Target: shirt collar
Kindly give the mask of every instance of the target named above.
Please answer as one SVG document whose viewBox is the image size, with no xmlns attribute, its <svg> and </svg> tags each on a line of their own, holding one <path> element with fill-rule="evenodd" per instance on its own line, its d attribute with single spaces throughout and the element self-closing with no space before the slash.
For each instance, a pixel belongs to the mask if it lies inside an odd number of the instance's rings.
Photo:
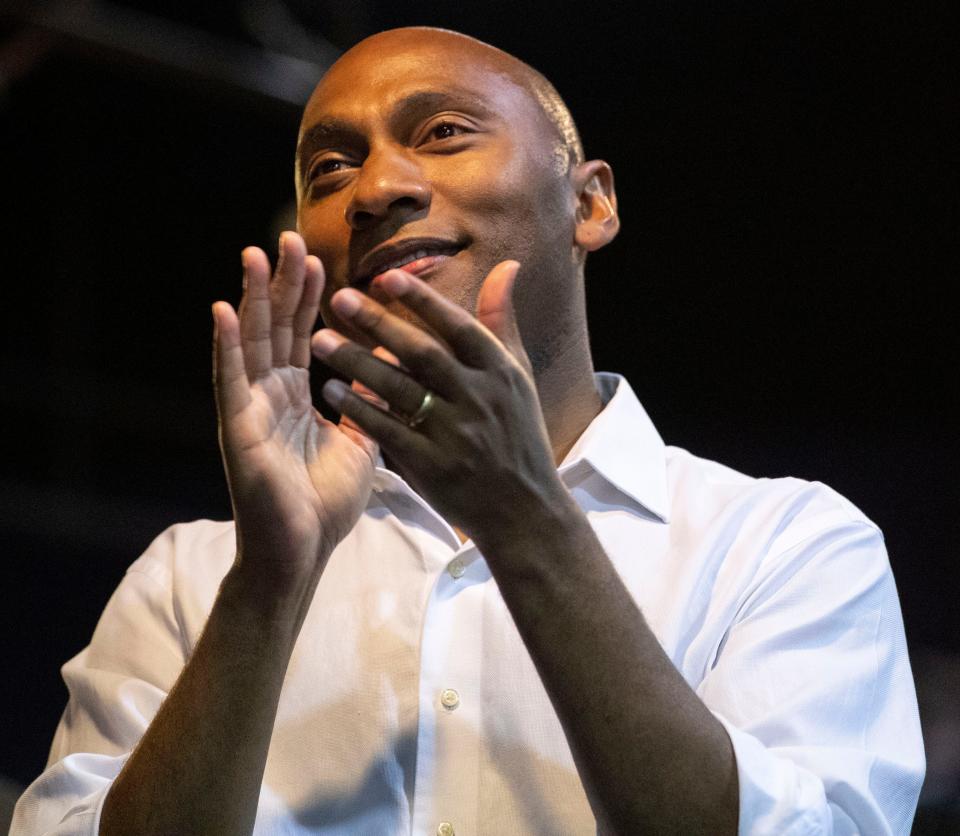
<svg viewBox="0 0 960 836">
<path fill-rule="evenodd" d="M 589 425 L 566 456 L 559 469 L 561 475 L 577 469 L 585 463 L 621 492 L 631 498 L 665 523 L 669 521 L 669 494 L 667 482 L 665 444 L 627 381 L 621 375 L 601 372 L 594 375 L 597 389 L 605 406 Z"/>
<path fill-rule="evenodd" d="M 668 522 L 669 495 L 667 486 L 665 444 L 625 378 L 617 374 L 600 372 L 595 374 L 595 383 L 605 406 L 588 426 L 566 456 L 558 469 L 560 475 L 573 475 L 585 466 L 591 468 L 613 486 L 664 522 Z M 391 490 L 401 486 L 411 493 L 415 493 L 399 475 L 385 468 L 379 455 L 373 483 L 374 491 Z"/>
</svg>

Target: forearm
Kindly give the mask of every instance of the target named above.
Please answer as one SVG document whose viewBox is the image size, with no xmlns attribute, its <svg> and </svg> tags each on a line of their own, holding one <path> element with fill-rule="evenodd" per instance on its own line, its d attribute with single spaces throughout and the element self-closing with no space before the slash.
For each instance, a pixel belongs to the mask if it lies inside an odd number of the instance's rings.
<svg viewBox="0 0 960 836">
<path fill-rule="evenodd" d="M 252 833 L 265 763 L 286 667 L 302 620 L 297 596 L 268 595 L 235 568 L 225 577 L 205 628 L 187 665 L 107 795 L 101 817 L 101 836 L 184 833 L 237 835 Z"/>
<path fill-rule="evenodd" d="M 736 833 L 738 818 L 738 789 L 735 757 L 727 733 L 683 679 L 661 647 L 583 515 L 570 498 L 522 535 L 479 544 L 487 556 L 504 598 L 559 716 L 596 816 L 621 833 Z"/>
</svg>

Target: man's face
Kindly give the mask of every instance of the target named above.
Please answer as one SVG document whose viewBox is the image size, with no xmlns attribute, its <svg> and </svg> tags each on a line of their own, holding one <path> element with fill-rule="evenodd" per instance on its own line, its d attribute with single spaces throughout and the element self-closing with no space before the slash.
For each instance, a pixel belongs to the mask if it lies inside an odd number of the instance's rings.
<svg viewBox="0 0 960 836">
<path fill-rule="evenodd" d="M 520 322 L 525 338 L 535 336 L 537 317 L 548 328 L 547 315 L 577 271 L 572 242 L 576 201 L 567 176 L 557 168 L 556 139 L 530 93 L 511 80 L 505 65 L 498 68 L 498 54 L 443 33 L 411 30 L 383 34 L 360 45 L 341 59 L 319 85 L 305 110 L 298 153 L 299 227 L 310 251 L 321 258 L 328 276 L 322 309 L 327 324 L 337 324 L 328 307 L 329 296 L 348 284 L 364 290 L 373 275 L 401 264 L 471 312 L 484 277 L 497 262 L 513 257 L 522 263 L 518 289 Z"/>
</svg>

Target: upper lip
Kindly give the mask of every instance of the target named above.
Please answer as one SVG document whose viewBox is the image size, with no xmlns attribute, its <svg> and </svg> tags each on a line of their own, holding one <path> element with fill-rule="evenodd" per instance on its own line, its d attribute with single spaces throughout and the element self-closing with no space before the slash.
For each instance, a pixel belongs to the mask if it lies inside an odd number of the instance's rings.
<svg viewBox="0 0 960 836">
<path fill-rule="evenodd" d="M 462 248 L 462 243 L 445 239 L 429 237 L 415 237 L 385 243 L 367 253 L 359 262 L 353 274 L 353 283 L 358 284 L 369 280 L 387 269 L 391 265 L 421 250 L 426 250 L 430 254 L 454 254 Z"/>
</svg>

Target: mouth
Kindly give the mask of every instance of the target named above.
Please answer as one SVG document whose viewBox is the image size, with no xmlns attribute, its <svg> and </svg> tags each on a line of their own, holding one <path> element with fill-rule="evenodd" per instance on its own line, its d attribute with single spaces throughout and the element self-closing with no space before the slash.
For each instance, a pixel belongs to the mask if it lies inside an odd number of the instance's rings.
<svg viewBox="0 0 960 836">
<path fill-rule="evenodd" d="M 415 275 L 424 273 L 454 256 L 463 249 L 463 245 L 446 240 L 430 238 L 414 238 L 380 246 L 362 259 L 351 281 L 353 287 L 365 287 L 377 277 L 391 269 L 400 268 Z"/>
</svg>

